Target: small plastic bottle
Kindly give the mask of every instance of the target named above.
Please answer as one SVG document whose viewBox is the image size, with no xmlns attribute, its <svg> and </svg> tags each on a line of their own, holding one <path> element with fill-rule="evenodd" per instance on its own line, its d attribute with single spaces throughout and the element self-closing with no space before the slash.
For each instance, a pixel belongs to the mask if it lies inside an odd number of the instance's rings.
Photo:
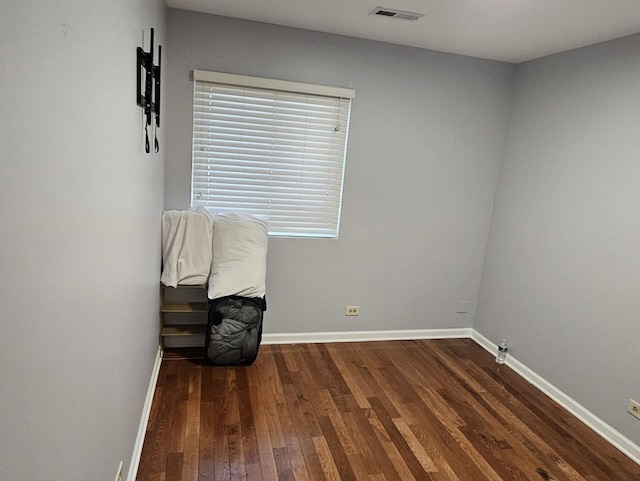
<svg viewBox="0 0 640 481">
<path fill-rule="evenodd" d="M 501 343 L 499 344 L 498 348 L 498 352 L 496 358 L 496 363 L 500 364 L 504 364 L 507 354 L 508 348 L 506 339 L 503 339 Z"/>
</svg>

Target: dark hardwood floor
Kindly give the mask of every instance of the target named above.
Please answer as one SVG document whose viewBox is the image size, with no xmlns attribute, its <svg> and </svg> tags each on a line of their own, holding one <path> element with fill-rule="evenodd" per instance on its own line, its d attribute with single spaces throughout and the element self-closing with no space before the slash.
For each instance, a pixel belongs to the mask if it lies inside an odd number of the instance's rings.
<svg viewBox="0 0 640 481">
<path fill-rule="evenodd" d="M 239 368 L 208 367 L 195 360 L 163 360 L 137 477 L 137 481 L 284 481 L 355 480 L 378 481 L 469 481 L 504 480 L 611 481 L 640 480 L 640 467 L 614 448 L 574 417 L 505 366 L 496 365 L 491 355 L 470 340 L 428 340 L 333 344 L 263 345 L 254 366 Z"/>
</svg>

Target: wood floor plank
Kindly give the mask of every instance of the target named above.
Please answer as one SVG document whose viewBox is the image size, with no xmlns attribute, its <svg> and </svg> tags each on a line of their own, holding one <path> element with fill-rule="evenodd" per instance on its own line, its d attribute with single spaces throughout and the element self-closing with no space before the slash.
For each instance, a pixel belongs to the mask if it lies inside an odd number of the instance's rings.
<svg viewBox="0 0 640 481">
<path fill-rule="evenodd" d="M 284 432 L 289 433 L 285 437 L 285 451 L 289 458 L 289 465 L 296 481 L 311 481 L 309 475 L 303 452 L 301 447 L 299 438 L 293 418 L 291 405 L 288 403 L 281 403 L 277 405 L 279 418 Z M 288 391 L 285 384 L 285 394 Z"/>
<path fill-rule="evenodd" d="M 320 435 L 321 431 L 311 400 L 311 396 L 307 389 L 308 383 L 305 383 L 299 372 L 291 373 L 292 384 L 285 386 L 285 392 L 290 406 L 296 429 L 300 432 L 307 432 L 312 436 L 316 436 Z"/>
<path fill-rule="evenodd" d="M 388 481 L 405 481 L 415 479 L 409 468 L 391 438 L 371 407 L 364 411 L 364 419 L 361 420 L 361 424 L 366 420 L 366 427 L 362 427 L 361 431 L 368 441 L 371 447 L 374 457 L 376 470 L 385 477 Z"/>
<path fill-rule="evenodd" d="M 313 438 L 313 443 L 320 462 L 323 478 L 327 481 L 341 481 L 342 479 L 336 466 L 328 446 L 326 440 L 323 436 L 318 436 Z"/>
<path fill-rule="evenodd" d="M 253 424 L 256 440 L 261 477 L 255 479 L 262 479 L 266 481 L 278 478 L 275 460 L 273 453 L 273 446 L 268 423 L 266 409 L 268 403 L 260 401 L 263 399 L 260 387 L 261 383 L 257 366 L 248 376 L 247 384 L 249 391 L 249 401 L 251 404 L 253 416 Z"/>
<path fill-rule="evenodd" d="M 189 392 L 189 374 L 192 366 L 181 362 L 178 366 L 176 374 L 177 384 L 173 394 L 175 399 L 178 400 L 184 401 L 188 400 Z"/>
<path fill-rule="evenodd" d="M 424 449 L 410 428 L 402 418 L 395 418 L 393 422 L 398 431 L 405 441 L 424 471 L 428 473 L 433 473 L 439 470 L 431 458 Z"/>
<path fill-rule="evenodd" d="M 247 370 L 241 370 L 236 373 L 236 378 L 238 409 L 240 418 L 239 427 L 242 444 L 242 448 L 245 462 L 248 465 L 254 465 L 258 463 L 259 459 L 255 429 L 253 408 L 251 403 Z"/>
<path fill-rule="evenodd" d="M 329 344 L 275 345 L 262 346 L 257 361 L 250 367 L 213 367 L 193 359 L 166 358 L 161 365 L 136 480 L 141 481 L 560 481 L 640 481 L 640 467 L 505 365 L 497 365 L 491 355 L 469 339 L 453 339 Z"/>
<path fill-rule="evenodd" d="M 330 419 L 328 416 L 322 416 L 318 419 L 322 429 L 323 435 L 329 449 L 330 454 L 343 481 L 357 481 L 357 480 L 350 462 L 348 455 L 345 450 L 345 446 L 338 437 L 338 436 Z"/>
<path fill-rule="evenodd" d="M 319 422 L 323 417 L 327 417 L 332 426 L 333 431 L 341 446 L 347 456 L 353 455 L 357 454 L 355 443 L 351 436 L 342 416 L 342 412 L 335 403 L 335 399 L 328 390 L 325 389 L 319 392 L 321 406 L 324 411 L 319 418 Z M 326 437 L 325 428 L 327 428 L 321 424 L 321 428 Z"/>
<path fill-rule="evenodd" d="M 407 442 L 395 425 L 392 418 L 389 416 L 384 407 L 377 398 L 370 398 L 369 402 L 392 442 L 402 457 L 414 478 L 419 479 L 429 480 L 434 478 L 429 473 L 425 472 L 415 454 L 411 449 Z"/>
<path fill-rule="evenodd" d="M 183 462 L 182 481 L 198 481 L 199 473 L 199 452 L 200 446 L 199 442 L 200 430 L 200 409 L 201 407 L 198 394 L 198 400 L 191 400 L 186 402 L 186 422 L 184 434 Z"/>
<path fill-rule="evenodd" d="M 200 366 L 195 366 L 195 368 L 189 370 L 188 398 L 189 401 L 196 402 L 201 402 L 201 370 Z"/>
<path fill-rule="evenodd" d="M 216 415 L 213 402 L 208 401 L 200 403 L 200 419 L 199 438 L 198 469 L 199 473 L 198 477 L 198 481 L 214 481 L 214 472 L 213 468 L 214 456 L 214 439 L 213 435 L 214 431 L 213 427 L 216 420 Z"/>
<path fill-rule="evenodd" d="M 229 475 L 231 480 L 246 481 L 246 474 L 245 461 L 240 430 L 240 426 L 236 424 L 237 425 L 226 425 L 225 429 L 228 446 L 229 458 Z"/>
<path fill-rule="evenodd" d="M 177 481 L 182 481 L 183 459 L 183 455 L 180 451 L 180 453 L 168 453 L 167 458 L 166 469 L 164 475 L 165 475 L 165 479 L 169 479 Z"/>
<path fill-rule="evenodd" d="M 149 417 L 147 421 L 147 430 L 154 431 L 157 427 L 158 420 L 161 414 L 162 397 L 163 397 L 165 388 L 164 379 L 165 376 L 162 376 L 159 372 L 158 379 L 158 383 L 156 386 L 152 402 L 151 408 L 149 412 Z M 162 385 L 159 384 L 161 380 L 164 381 Z"/>
<path fill-rule="evenodd" d="M 362 365 L 353 351 L 340 350 L 331 351 L 333 359 L 337 368 L 342 374 L 344 380 L 360 408 L 365 409 L 371 407 L 368 402 L 368 398 L 374 396 L 374 392 L 362 377 L 360 372 L 357 367 Z"/>
<path fill-rule="evenodd" d="M 267 383 L 263 383 L 258 391 L 260 394 L 259 401 L 266 420 L 270 438 L 270 443 L 274 449 L 286 447 L 285 434 L 283 431 L 280 419 L 278 413 L 278 405 L 275 394 L 271 386 Z"/>
<path fill-rule="evenodd" d="M 289 456 L 286 448 L 274 448 L 274 457 L 276 461 L 277 472 L 279 481 L 295 481 L 291 465 Z"/>
<path fill-rule="evenodd" d="M 463 481 L 465 475 L 458 470 L 455 472 L 449 460 L 459 458 L 451 456 L 452 451 L 445 447 L 438 436 L 428 432 L 424 426 L 412 425 L 410 429 L 427 454 L 432 460 L 438 471 L 432 473 L 433 479 L 439 481 Z M 490 469 L 485 470 L 490 472 Z M 486 471 L 484 473 L 486 478 Z"/>
<path fill-rule="evenodd" d="M 177 376 L 166 373 L 172 369 L 169 367 L 164 370 L 161 367 L 161 372 L 163 379 L 163 387 L 155 392 L 154 401 L 159 405 L 157 418 L 152 430 L 147 430 L 144 443 L 139 466 L 139 473 L 138 477 L 139 481 L 152 481 L 158 479 L 160 473 L 165 474 L 167 458 L 171 437 L 171 433 L 173 410 L 175 402 L 174 397 L 175 389 L 177 385 Z"/>
<path fill-rule="evenodd" d="M 230 481 L 229 452 L 229 440 L 227 434 L 226 426 L 230 423 L 227 417 L 228 395 L 228 381 L 231 371 L 227 370 L 215 370 L 214 381 L 216 385 L 217 393 L 213 400 L 213 408 L 215 415 L 215 421 L 212 427 L 213 431 L 213 438 L 214 442 L 213 447 L 214 477 L 214 481 Z"/>
<path fill-rule="evenodd" d="M 284 387 L 287 391 L 291 391 L 287 397 L 293 401 L 289 405 L 291 414 L 291 418 L 304 459 L 309 477 L 312 481 L 316 479 L 322 479 L 322 467 L 313 442 L 313 438 L 322 435 L 322 431 L 317 419 L 316 415 L 303 381 L 299 372 L 292 373 L 293 384 Z"/>
<path fill-rule="evenodd" d="M 187 415 L 187 401 L 179 401 L 175 403 L 174 412 L 172 413 L 171 426 L 171 432 L 169 442 L 169 453 L 184 453 L 184 444 L 186 431 Z"/>
<path fill-rule="evenodd" d="M 363 420 L 362 412 L 344 412 L 342 416 L 355 448 L 358 457 L 357 459 L 361 466 L 362 473 L 370 474 L 374 474 L 383 472 L 383 466 L 388 465 L 388 459 L 384 450 L 376 436 L 371 430 L 371 426 Z"/>
</svg>

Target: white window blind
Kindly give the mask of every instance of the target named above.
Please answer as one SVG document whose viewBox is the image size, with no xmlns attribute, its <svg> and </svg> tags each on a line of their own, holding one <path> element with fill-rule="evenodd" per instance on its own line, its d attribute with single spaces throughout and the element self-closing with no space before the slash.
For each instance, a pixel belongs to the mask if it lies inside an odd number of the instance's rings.
<svg viewBox="0 0 640 481">
<path fill-rule="evenodd" d="M 194 71 L 192 205 L 203 205 L 213 212 L 245 212 L 266 219 L 269 223 L 269 235 L 286 236 L 338 237 L 344 169 L 352 90 L 209 72 Z"/>
</svg>

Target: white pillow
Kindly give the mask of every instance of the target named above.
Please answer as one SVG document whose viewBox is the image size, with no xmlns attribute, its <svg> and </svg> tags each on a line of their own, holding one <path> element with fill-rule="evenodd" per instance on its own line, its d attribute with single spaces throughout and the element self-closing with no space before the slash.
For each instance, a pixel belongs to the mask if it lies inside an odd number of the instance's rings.
<svg viewBox="0 0 640 481">
<path fill-rule="evenodd" d="M 208 298 L 213 299 L 233 295 L 248 297 L 264 297 L 266 293 L 266 263 L 268 231 L 268 226 L 266 222 L 255 217 L 244 214 L 232 213 L 213 215 L 213 251 L 211 271 L 208 289 Z"/>
</svg>

